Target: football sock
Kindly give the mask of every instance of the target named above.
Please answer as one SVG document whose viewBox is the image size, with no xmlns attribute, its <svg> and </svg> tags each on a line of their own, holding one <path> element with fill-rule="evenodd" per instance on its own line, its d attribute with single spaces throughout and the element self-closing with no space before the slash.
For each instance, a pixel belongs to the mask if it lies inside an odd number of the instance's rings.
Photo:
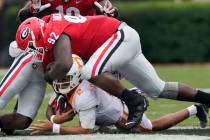
<svg viewBox="0 0 210 140">
<path fill-rule="evenodd" d="M 192 116 L 197 114 L 197 109 L 195 105 L 192 105 L 187 108 L 187 109 L 189 113 L 189 116 Z"/>
<path fill-rule="evenodd" d="M 198 90 L 196 95 L 195 96 L 195 100 L 196 102 L 201 103 L 207 105 L 207 107 L 210 107 L 210 94 L 202 91 Z"/>
</svg>

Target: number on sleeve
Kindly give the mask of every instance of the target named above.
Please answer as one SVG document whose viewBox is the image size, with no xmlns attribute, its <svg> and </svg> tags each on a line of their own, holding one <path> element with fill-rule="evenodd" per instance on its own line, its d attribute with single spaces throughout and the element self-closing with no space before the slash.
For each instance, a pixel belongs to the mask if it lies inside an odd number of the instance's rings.
<svg viewBox="0 0 210 140">
<path fill-rule="evenodd" d="M 55 34 L 57 33 L 51 32 L 49 38 L 48 39 L 48 43 L 53 44 L 54 45 L 56 41 L 59 37 L 60 36 Z"/>
</svg>

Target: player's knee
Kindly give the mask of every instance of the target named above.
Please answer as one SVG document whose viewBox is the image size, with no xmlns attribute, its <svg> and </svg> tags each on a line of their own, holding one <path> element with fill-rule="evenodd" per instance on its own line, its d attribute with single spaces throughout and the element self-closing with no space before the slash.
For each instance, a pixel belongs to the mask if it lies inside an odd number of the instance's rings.
<svg viewBox="0 0 210 140">
<path fill-rule="evenodd" d="M 160 98 L 175 99 L 177 99 L 178 93 L 178 82 L 166 82 L 163 90 L 160 94 L 159 97 Z"/>
<path fill-rule="evenodd" d="M 161 80 L 158 81 L 160 82 L 155 82 L 155 84 L 150 85 L 146 85 L 148 86 L 144 89 L 143 90 L 144 92 L 148 94 L 148 96 L 155 99 L 156 98 L 158 98 L 164 89 L 165 85 L 165 82 Z"/>
</svg>

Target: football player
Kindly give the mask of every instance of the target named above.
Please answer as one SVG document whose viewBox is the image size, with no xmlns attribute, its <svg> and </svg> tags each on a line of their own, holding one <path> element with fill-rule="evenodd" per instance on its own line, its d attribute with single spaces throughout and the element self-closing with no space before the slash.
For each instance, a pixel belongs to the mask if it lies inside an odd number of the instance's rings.
<svg viewBox="0 0 210 140">
<path fill-rule="evenodd" d="M 15 60 L 7 73 L 2 80 L 0 84 L 0 109 L 3 109 L 10 99 L 17 94 L 19 95 L 18 99 L 20 103 L 16 104 L 16 109 L 13 113 L 7 114 L 0 116 L 0 128 L 8 134 L 12 133 L 14 129 L 24 129 L 29 126 L 36 115 L 44 96 L 46 85 L 46 83 L 43 77 L 43 70 L 42 65 L 38 63 L 33 61 L 31 54 L 25 53 L 18 48 L 16 42 L 12 42 L 9 48 L 9 52 L 12 57 L 15 57 Z M 77 15 L 79 14 L 86 15 L 94 15 L 96 14 L 97 4 L 95 0 L 83 1 L 77 0 L 73 1 L 65 0 L 31 0 L 27 4 L 24 8 L 20 10 L 18 17 L 22 21 L 32 16 L 36 16 L 41 17 L 47 14 L 59 12 L 62 13 Z M 113 7 L 109 0 L 102 0 L 98 2 L 102 5 L 102 8 L 98 8 L 98 11 L 104 14 L 115 17 L 118 13 L 117 7 Z M 23 40 L 30 31 L 31 30 L 26 30 L 24 35 L 22 37 Z"/>
<path fill-rule="evenodd" d="M 39 17 L 39 18 L 52 13 L 61 13 L 76 16 L 80 15 L 87 16 L 92 16 L 97 14 L 97 15 L 101 14 L 105 14 L 109 16 L 116 17 L 118 16 L 118 12 L 117 8 L 113 6 L 109 0 L 63 0 L 31 0 L 26 4 L 24 8 L 22 8 L 19 12 L 18 19 L 19 17 L 20 21 L 24 21 L 26 19 L 33 16 Z"/>
<path fill-rule="evenodd" d="M 102 75 L 106 72 L 119 71 L 126 79 L 145 92 L 149 97 L 156 98 L 164 98 L 185 101 L 197 102 L 205 104 L 209 107 L 210 99 L 210 94 L 193 88 L 187 85 L 176 82 L 166 82 L 161 80 L 156 73 L 153 67 L 144 56 L 141 50 L 141 46 L 139 36 L 137 32 L 125 23 L 113 18 L 104 16 L 94 16 L 90 17 L 76 16 L 71 16 L 59 14 L 53 14 L 42 19 L 43 20 L 36 18 L 31 18 L 23 22 L 18 28 L 16 36 L 16 40 L 20 49 L 25 51 L 29 48 L 35 52 L 40 53 L 39 49 L 44 50 L 43 60 L 43 64 L 46 70 L 45 79 L 50 83 L 56 79 L 60 79 L 65 76 L 65 75 L 71 67 L 72 63 L 72 52 L 80 56 L 83 60 L 88 60 L 81 72 L 84 77 L 94 83 L 101 88 L 114 95 L 122 99 L 128 107 L 132 118 L 128 117 L 128 123 L 124 125 L 124 129 L 129 129 L 135 126 L 140 121 L 143 114 L 147 107 L 147 104 L 144 98 L 140 98 L 136 99 L 130 91 L 118 85 L 115 82 L 102 79 L 97 75 Z M 21 39 L 21 35 L 28 29 L 31 31 L 25 39 Z M 34 44 L 29 45 L 30 40 Z M 205 119 L 207 124 L 208 119 L 206 116 Z M 136 105 L 136 109 L 132 107 Z"/>
<path fill-rule="evenodd" d="M 55 80 L 53 83 L 54 91 L 57 93 L 52 96 L 49 102 L 47 113 L 47 117 L 49 121 L 40 121 L 42 123 L 32 124 L 32 134 L 40 134 L 47 133 L 51 132 L 57 134 L 89 134 L 94 132 L 102 126 L 117 125 L 126 122 L 128 117 L 128 109 L 124 102 L 119 99 L 100 89 L 94 85 L 87 81 L 81 79 L 80 69 L 82 68 L 83 64 L 82 60 L 78 56 L 73 54 L 72 56 L 73 62 L 72 66 L 70 70 L 65 77 L 61 80 Z M 173 126 L 190 117 L 196 115 L 199 119 L 201 115 L 205 115 L 205 106 L 200 104 L 196 104 L 184 109 L 177 112 L 168 114 L 153 121 L 152 121 L 144 114 L 141 122 L 135 127 L 135 131 L 140 132 L 147 132 L 164 130 Z M 59 125 L 72 120 L 75 114 L 78 114 L 79 118 L 80 124 L 79 126 L 65 126 Z"/>
</svg>

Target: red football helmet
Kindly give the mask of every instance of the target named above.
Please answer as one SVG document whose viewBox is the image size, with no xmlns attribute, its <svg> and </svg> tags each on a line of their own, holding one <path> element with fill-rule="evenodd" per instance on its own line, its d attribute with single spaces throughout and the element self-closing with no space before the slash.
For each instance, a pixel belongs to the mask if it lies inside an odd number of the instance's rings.
<svg viewBox="0 0 210 140">
<path fill-rule="evenodd" d="M 24 21 L 19 27 L 16 33 L 16 41 L 18 45 L 18 47 L 22 50 L 23 50 L 28 53 L 32 53 L 33 55 L 34 60 L 39 62 L 43 62 L 44 56 L 44 32 L 46 24 L 46 22 L 42 20 L 35 17 L 33 17 Z"/>
</svg>

